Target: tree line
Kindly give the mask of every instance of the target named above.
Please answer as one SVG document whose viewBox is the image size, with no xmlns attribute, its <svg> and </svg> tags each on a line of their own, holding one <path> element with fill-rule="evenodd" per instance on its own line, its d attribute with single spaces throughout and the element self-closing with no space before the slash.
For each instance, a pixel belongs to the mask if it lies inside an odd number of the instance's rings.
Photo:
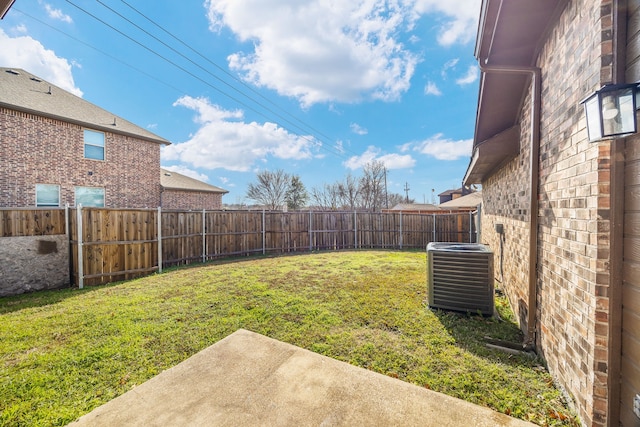
<svg viewBox="0 0 640 427">
<path fill-rule="evenodd" d="M 281 209 L 285 204 L 289 210 L 298 210 L 310 206 L 322 210 L 360 210 L 375 212 L 392 207 L 400 203 L 414 203 L 414 200 L 397 193 L 388 193 L 386 183 L 386 168 L 382 161 L 371 161 L 364 166 L 362 176 L 356 177 L 350 173 L 340 180 L 307 190 L 299 176 L 288 173 L 281 169 L 274 171 L 261 171 L 257 173 L 255 182 L 250 183 L 247 190 L 247 197 L 271 210 Z"/>
</svg>

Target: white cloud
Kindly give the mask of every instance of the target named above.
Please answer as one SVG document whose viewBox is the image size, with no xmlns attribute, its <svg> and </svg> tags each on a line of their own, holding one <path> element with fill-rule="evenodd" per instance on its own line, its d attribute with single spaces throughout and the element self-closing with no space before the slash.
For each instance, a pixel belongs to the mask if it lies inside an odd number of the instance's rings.
<svg viewBox="0 0 640 427">
<path fill-rule="evenodd" d="M 184 175 L 200 181 L 207 182 L 209 179 L 207 175 L 199 173 L 185 166 L 179 165 L 174 165 L 172 166 L 162 166 L 164 169 Z"/>
<path fill-rule="evenodd" d="M 481 0 L 458 0 L 454 1 L 432 0 L 416 0 L 415 9 L 417 14 L 432 13 L 438 13 L 444 15 L 445 18 L 440 26 L 440 31 L 438 37 L 438 43 L 444 46 L 450 46 L 457 43 L 467 43 L 473 40 L 476 36 L 477 24 L 480 11 L 480 4 Z"/>
<path fill-rule="evenodd" d="M 27 29 L 26 25 L 22 24 L 20 24 L 15 27 L 12 30 L 14 34 L 26 34 L 28 30 Z"/>
<path fill-rule="evenodd" d="M 261 124 L 254 122 L 248 123 L 241 121 L 244 113 L 239 110 L 232 111 L 224 110 L 207 99 L 184 96 L 176 101 L 173 105 L 189 108 L 197 113 L 194 121 L 202 126 L 187 141 L 166 146 L 162 150 L 162 159 L 166 161 L 176 160 L 197 168 L 212 169 L 220 168 L 235 171 L 250 171 L 258 161 L 265 161 L 271 156 L 281 159 L 308 159 L 312 157 L 312 151 L 318 144 L 312 137 L 305 137 L 291 134 L 276 124 L 268 122 Z"/>
<path fill-rule="evenodd" d="M 473 65 L 471 65 L 468 69 L 466 75 L 456 80 L 457 84 L 462 86 L 467 85 L 473 83 L 478 79 L 479 75 L 479 70 L 477 66 Z"/>
<path fill-rule="evenodd" d="M 415 160 L 409 155 L 402 155 L 393 153 L 389 154 L 380 155 L 380 149 L 370 145 L 363 154 L 359 156 L 354 156 L 343 162 L 344 166 L 352 170 L 360 168 L 374 160 L 383 162 L 387 169 L 403 169 L 415 166 Z"/>
<path fill-rule="evenodd" d="M 49 17 L 53 19 L 63 21 L 61 22 L 71 23 L 73 22 L 72 18 L 68 15 L 64 14 L 60 9 L 56 9 L 54 8 L 49 4 L 45 4 L 44 6 L 47 13 Z"/>
<path fill-rule="evenodd" d="M 360 126 L 359 124 L 355 123 L 351 123 L 350 126 L 351 131 L 356 134 L 360 135 L 364 135 L 368 134 L 368 130 L 367 129 Z"/>
<path fill-rule="evenodd" d="M 418 58 L 397 40 L 399 32 L 407 29 L 409 20 L 414 19 L 412 10 L 400 3 L 380 0 L 340 1 L 319 1 L 281 0 L 277 2 L 266 2 L 262 0 L 205 0 L 211 29 L 216 30 L 226 27 L 233 31 L 241 41 L 253 43 L 253 52 L 237 52 L 228 57 L 230 67 L 242 74 L 245 79 L 257 85 L 270 88 L 282 95 L 296 98 L 305 108 L 317 103 L 343 102 L 352 103 L 365 99 L 396 100 L 408 89 Z"/>
<path fill-rule="evenodd" d="M 443 66 L 441 73 L 443 79 L 446 79 L 450 70 L 455 69 L 455 68 L 459 61 L 459 58 L 455 58 L 446 62 Z"/>
<path fill-rule="evenodd" d="M 426 95 L 430 95 L 441 96 L 442 94 L 441 90 L 439 89 L 435 83 L 430 81 L 425 87 L 424 92 Z"/>
<path fill-rule="evenodd" d="M 439 133 L 426 140 L 415 144 L 415 150 L 423 154 L 429 155 L 439 160 L 446 160 L 450 161 L 468 157 L 471 155 L 473 139 L 459 140 L 455 141 L 450 139 L 443 138 L 443 134 Z"/>
<path fill-rule="evenodd" d="M 47 49 L 38 41 L 29 36 L 9 37 L 1 28 L 0 31 L 0 63 L 6 66 L 16 68 L 21 68 L 49 82 L 78 96 L 82 96 L 82 91 L 76 87 L 74 81 L 71 70 L 72 66 L 67 59 L 56 56 L 55 52 Z"/>
</svg>

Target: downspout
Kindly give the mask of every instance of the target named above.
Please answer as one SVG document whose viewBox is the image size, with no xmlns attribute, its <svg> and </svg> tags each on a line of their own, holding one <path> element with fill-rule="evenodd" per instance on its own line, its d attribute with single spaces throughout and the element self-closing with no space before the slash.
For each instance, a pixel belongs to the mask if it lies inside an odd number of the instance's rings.
<svg viewBox="0 0 640 427">
<path fill-rule="evenodd" d="M 482 57 L 479 61 L 479 68 L 484 73 L 521 74 L 527 74 L 531 76 L 531 81 L 530 138 L 530 155 L 529 162 L 530 170 L 529 185 L 531 190 L 530 195 L 529 250 L 529 266 L 528 283 L 529 287 L 527 321 L 527 333 L 524 344 L 527 349 L 535 349 L 535 338 L 537 314 L 537 291 L 538 229 L 539 166 L 540 131 L 541 101 L 541 70 L 537 67 L 523 67 L 491 66 L 483 65 L 489 60 Z"/>
</svg>

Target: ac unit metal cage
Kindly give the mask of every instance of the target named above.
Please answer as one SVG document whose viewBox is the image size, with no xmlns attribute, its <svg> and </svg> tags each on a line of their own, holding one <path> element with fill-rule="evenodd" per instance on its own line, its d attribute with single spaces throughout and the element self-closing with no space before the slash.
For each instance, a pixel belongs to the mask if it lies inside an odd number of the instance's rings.
<svg viewBox="0 0 640 427">
<path fill-rule="evenodd" d="M 478 313 L 488 316 L 492 316 L 494 312 L 494 287 L 493 254 L 487 245 L 471 243 L 454 243 L 432 242 L 427 245 L 428 283 L 428 297 L 429 307 L 457 311 Z"/>
</svg>

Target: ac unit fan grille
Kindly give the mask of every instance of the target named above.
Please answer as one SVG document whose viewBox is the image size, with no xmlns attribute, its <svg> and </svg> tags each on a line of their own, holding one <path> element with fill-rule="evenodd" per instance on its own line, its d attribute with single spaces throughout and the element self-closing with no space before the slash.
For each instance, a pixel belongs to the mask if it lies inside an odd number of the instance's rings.
<svg viewBox="0 0 640 427">
<path fill-rule="evenodd" d="M 493 257 L 491 252 L 476 252 L 434 251 L 429 253 L 429 303 L 431 307 L 467 312 L 480 312 L 486 315 L 492 315 L 494 306 L 493 299 Z"/>
</svg>

